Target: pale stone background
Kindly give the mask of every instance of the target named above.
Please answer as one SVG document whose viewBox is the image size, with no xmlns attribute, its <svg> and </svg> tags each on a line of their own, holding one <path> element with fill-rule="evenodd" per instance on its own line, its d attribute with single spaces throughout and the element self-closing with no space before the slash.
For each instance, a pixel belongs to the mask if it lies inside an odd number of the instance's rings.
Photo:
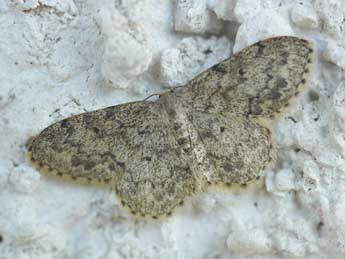
<svg viewBox="0 0 345 259">
<path fill-rule="evenodd" d="M 131 258 L 225 259 L 322 258 L 343 258 L 345 251 L 345 79 L 345 0 L 175 0 L 0 0 L 0 259 Z M 194 199 L 168 220 L 161 222 L 135 221 L 119 208 L 114 195 L 108 190 L 72 185 L 43 176 L 26 164 L 24 158 L 25 149 L 24 145 L 28 138 L 52 123 L 71 115 L 133 100 L 139 100 L 165 88 L 183 84 L 202 71 L 258 40 L 278 35 L 295 35 L 314 41 L 316 52 L 316 64 L 307 90 L 275 125 L 276 140 L 279 147 L 279 159 L 267 173 L 264 186 L 254 186 L 238 192 L 204 194 Z"/>
</svg>

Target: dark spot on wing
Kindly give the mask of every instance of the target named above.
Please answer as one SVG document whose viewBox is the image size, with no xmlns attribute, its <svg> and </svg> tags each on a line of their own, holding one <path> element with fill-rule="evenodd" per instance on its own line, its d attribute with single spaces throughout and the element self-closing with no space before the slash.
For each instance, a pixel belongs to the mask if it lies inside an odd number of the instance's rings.
<svg viewBox="0 0 345 259">
<path fill-rule="evenodd" d="M 226 72 L 226 71 L 222 64 L 218 64 L 214 66 L 211 68 L 211 70 L 221 74 L 225 74 Z"/>
<path fill-rule="evenodd" d="M 71 125 L 68 118 L 66 119 L 64 119 L 60 121 L 60 126 L 63 128 L 67 128 L 71 126 Z"/>
</svg>

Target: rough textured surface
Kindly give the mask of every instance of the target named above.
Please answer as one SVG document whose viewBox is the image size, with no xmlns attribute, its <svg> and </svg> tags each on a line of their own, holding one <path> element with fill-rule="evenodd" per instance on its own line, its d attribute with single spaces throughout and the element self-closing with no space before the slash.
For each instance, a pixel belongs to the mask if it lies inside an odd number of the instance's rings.
<svg viewBox="0 0 345 259">
<path fill-rule="evenodd" d="M 185 84 L 201 72 L 229 57 L 231 53 L 231 43 L 228 38 L 223 36 L 218 38 L 214 36 L 207 39 L 200 37 L 188 37 L 181 40 L 177 47 L 164 50 L 161 55 L 160 60 L 160 81 L 167 87 L 172 87 L 181 86 Z"/>
<path fill-rule="evenodd" d="M 223 25 L 222 21 L 217 19 L 216 15 L 208 10 L 206 0 L 185 0 L 181 1 L 177 0 L 179 1 L 175 1 L 174 30 L 187 33 L 219 33 L 221 30 Z"/>
<path fill-rule="evenodd" d="M 171 1 L 155 0 L 100 1 L 88 0 L 35 0 L 31 1 L 1 0 L 0 5 L 0 122 L 0 258 L 11 259 L 37 258 L 41 259 L 108 258 L 186 258 L 253 259 L 310 258 L 315 259 L 342 258 L 345 253 L 344 157 L 345 93 L 343 65 L 344 33 L 344 1 L 308 0 L 303 1 L 271 0 L 248 1 L 208 0 L 205 9 L 214 10 L 224 29 L 213 32 L 219 39 L 209 41 L 209 33 L 179 33 L 174 30 L 175 5 Z M 283 33 L 313 41 L 316 54 L 315 68 L 307 88 L 275 123 L 272 130 L 277 147 L 277 160 L 266 172 L 263 183 L 236 189 L 222 188 L 223 192 L 207 191 L 190 200 L 172 216 L 162 221 L 136 221 L 124 211 L 112 192 L 106 189 L 63 182 L 40 174 L 24 161 L 25 143 L 30 136 L 36 135 L 45 127 L 70 116 L 126 102 L 142 100 L 148 95 L 163 91 L 160 63 L 162 53 L 169 49 L 179 49 L 180 41 L 190 38 L 191 47 L 182 49 L 192 62 L 199 60 L 204 46 L 210 44 L 211 50 L 221 50 L 220 39 L 226 37 L 225 44 L 242 49 L 253 43 Z M 125 61 L 136 60 L 134 50 L 125 54 L 118 49 L 105 53 L 108 30 L 102 26 L 102 15 L 112 15 L 115 8 L 128 22 L 111 40 L 122 42 L 122 32 L 142 31 L 146 41 L 136 41 L 135 35 L 131 38 L 153 55 L 149 67 L 142 66 L 147 61 L 130 67 Z M 114 63 L 109 75 L 125 75 L 129 83 L 124 91 L 115 85 L 109 85 L 102 71 L 108 54 L 119 58 L 119 64 Z M 187 72 L 190 62 L 181 62 L 178 71 L 174 63 L 165 66 L 166 73 L 188 81 L 195 76 Z M 206 49 L 201 64 L 219 63 L 222 55 L 213 55 Z M 303 11 L 294 11 L 293 22 L 291 13 L 302 4 L 315 10 L 308 15 Z M 314 17 L 316 11 L 317 28 L 305 27 L 310 17 Z M 197 64 L 195 73 L 200 73 L 205 67 Z M 252 19 L 265 10 L 265 15 Z M 206 44 L 197 43 L 200 37 Z M 122 69 L 121 62 L 128 67 Z"/>
<path fill-rule="evenodd" d="M 147 101 L 135 102 L 106 108 L 98 111 L 85 113 L 65 119 L 47 128 L 28 143 L 28 154 L 30 162 L 40 170 L 60 176 L 68 175 L 74 179 L 85 178 L 91 181 L 110 183 L 124 206 L 128 207 L 132 214 L 155 218 L 172 214 L 173 209 L 184 202 L 186 198 L 201 190 L 206 190 L 205 186 L 216 183 L 229 184 L 246 184 L 260 177 L 276 155 L 269 122 L 263 123 L 264 119 L 273 118 L 285 109 L 291 100 L 300 93 L 307 80 L 313 55 L 313 48 L 308 41 L 293 37 L 278 37 L 259 42 L 243 50 L 231 58 L 212 67 L 184 86 L 162 94 L 159 100 L 153 102 Z"/>
<path fill-rule="evenodd" d="M 152 51 L 148 43 L 147 36 L 142 26 L 124 15 L 124 10 L 115 8 L 114 6 L 110 4 L 104 6 L 109 6 L 109 10 L 103 10 L 98 17 L 98 23 L 104 34 L 104 44 L 103 61 L 101 69 L 104 80 L 108 85 L 117 88 L 128 88 L 135 79 L 136 79 L 147 70 L 152 60 Z"/>
<path fill-rule="evenodd" d="M 296 3 L 291 9 L 290 14 L 292 22 L 294 23 L 298 26 L 302 28 L 311 29 L 316 29 L 318 26 L 318 18 L 316 13 L 313 7 L 310 2 L 304 2 L 306 3 L 300 2 L 302 3 Z"/>
</svg>

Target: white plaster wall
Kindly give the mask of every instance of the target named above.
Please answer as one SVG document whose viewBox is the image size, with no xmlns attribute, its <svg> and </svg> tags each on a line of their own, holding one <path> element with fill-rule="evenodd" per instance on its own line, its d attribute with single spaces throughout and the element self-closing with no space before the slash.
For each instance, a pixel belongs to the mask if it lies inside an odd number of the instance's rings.
<svg viewBox="0 0 345 259">
<path fill-rule="evenodd" d="M 217 258 L 252 259 L 295 258 L 343 258 L 345 251 L 345 3 L 341 0 L 302 0 L 298 1 L 270 0 L 140 0 L 0 0 L 0 259 L 121 258 Z M 71 115 L 129 101 L 141 99 L 164 88 L 183 84 L 202 71 L 244 47 L 261 39 L 282 34 L 295 35 L 315 41 L 316 65 L 307 90 L 275 125 L 276 142 L 279 148 L 279 158 L 267 175 L 264 183 L 237 191 L 222 193 L 206 193 L 194 199 L 170 218 L 161 222 L 135 221 L 119 208 L 114 196 L 109 190 L 73 185 L 42 176 L 24 162 L 25 144 L 28 138 L 54 122 Z"/>
</svg>

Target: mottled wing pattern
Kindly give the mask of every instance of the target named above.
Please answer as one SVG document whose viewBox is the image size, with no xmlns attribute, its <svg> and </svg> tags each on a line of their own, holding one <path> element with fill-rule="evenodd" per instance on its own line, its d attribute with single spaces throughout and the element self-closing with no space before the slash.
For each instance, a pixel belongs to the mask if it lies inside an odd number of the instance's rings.
<svg viewBox="0 0 345 259">
<path fill-rule="evenodd" d="M 29 145 L 29 154 L 30 160 L 35 166 L 44 169 L 47 173 L 51 172 L 61 176 L 66 174 L 72 177 L 72 179 L 83 178 L 93 180 L 109 182 L 114 172 L 122 170 L 127 159 L 129 150 L 128 144 L 132 141 L 123 137 L 117 137 L 124 131 L 144 119 L 146 112 L 141 103 L 131 103 L 76 115 L 58 122 L 46 128 L 36 137 L 34 137 Z M 136 117 L 135 121 L 131 120 Z"/>
<path fill-rule="evenodd" d="M 170 110 L 178 111 L 175 121 L 176 125 L 191 124 L 188 128 L 198 138 L 186 147 L 192 149 L 194 160 L 199 164 L 194 167 L 203 174 L 209 183 L 244 184 L 261 176 L 264 170 L 276 156 L 276 151 L 271 136 L 270 125 L 262 122 L 261 118 L 273 118 L 282 111 L 301 90 L 309 72 L 309 66 L 312 61 L 312 51 L 311 44 L 305 40 L 293 37 L 278 37 L 259 42 L 245 49 L 226 60 L 206 71 L 185 86 L 174 91 L 170 99 L 166 93 L 163 98 Z M 182 113 L 185 121 L 178 121 Z"/>
<path fill-rule="evenodd" d="M 208 184 L 224 184 L 228 185 L 235 184 L 246 184 L 256 179 L 260 178 L 267 167 L 276 155 L 276 151 L 272 144 L 271 131 L 253 120 L 248 119 L 243 116 L 238 116 L 228 113 L 221 114 L 217 113 L 208 113 L 194 112 L 189 115 L 190 120 L 197 132 L 207 158 L 203 163 L 209 163 L 210 170 L 204 173 Z"/>
<path fill-rule="evenodd" d="M 131 213 L 142 217 L 149 216 L 153 218 L 170 215 L 177 206 L 182 205 L 185 199 L 195 193 L 199 189 L 198 182 L 187 158 L 177 142 L 175 132 L 172 128 L 164 108 L 157 102 L 150 105 L 156 108 L 150 111 L 150 113 L 143 117 L 144 121 L 138 124 L 129 131 L 125 132 L 131 143 L 128 144 L 129 151 L 129 155 L 125 170 L 123 173 L 115 175 L 115 190 L 121 199 L 122 205 L 126 206 L 131 212 Z"/>
<path fill-rule="evenodd" d="M 261 176 L 262 172 L 277 154 L 271 136 L 270 125 L 263 123 L 279 114 L 301 90 L 306 81 L 313 54 L 311 44 L 306 40 L 286 36 L 261 41 L 237 53 L 233 57 L 214 66 L 194 79 L 185 86 L 162 94 L 157 102 L 135 102 L 111 107 L 70 117 L 48 127 L 30 141 L 28 156 L 32 164 L 41 171 L 62 176 L 69 176 L 73 179 L 83 179 L 105 183 L 110 183 L 120 198 L 122 205 L 138 216 L 156 218 L 169 214 L 188 197 L 202 190 L 209 184 L 217 183 L 232 184 L 245 184 Z"/>
<path fill-rule="evenodd" d="M 75 179 L 87 179 L 91 181 L 95 180 L 99 182 L 111 182 L 115 190 L 120 197 L 122 205 L 128 208 L 132 213 L 143 216 L 148 215 L 154 218 L 168 214 L 186 198 L 195 192 L 197 182 L 177 144 L 175 138 L 166 118 L 163 113 L 159 103 L 147 102 L 136 102 L 110 107 L 92 112 L 82 114 L 65 119 L 50 126 L 44 130 L 35 138 L 31 142 L 29 146 L 29 160 L 40 170 L 61 176 L 67 175 Z"/>
<path fill-rule="evenodd" d="M 273 118 L 287 107 L 292 99 L 300 93 L 307 80 L 312 62 L 313 54 L 313 50 L 311 42 L 299 38 L 287 36 L 268 39 L 258 42 L 246 48 L 234 55 L 230 58 L 214 66 L 194 79 L 188 84 L 189 90 L 186 94 L 186 99 L 193 101 L 195 108 L 200 110 L 207 109 L 212 109 L 216 111 L 225 110 L 235 113 L 250 116 Z"/>
<path fill-rule="evenodd" d="M 165 109 L 171 121 L 171 126 L 174 130 L 177 137 L 177 142 L 186 157 L 190 163 L 192 170 L 196 172 L 204 188 L 210 184 L 224 183 L 228 185 L 235 184 L 246 184 L 261 176 L 264 170 L 276 156 L 276 151 L 272 144 L 271 131 L 257 122 L 255 118 L 251 118 L 224 110 L 225 111 L 216 111 L 216 109 L 196 107 L 193 103 L 185 101 L 184 94 L 186 89 L 182 89 L 181 94 L 177 95 L 174 93 L 166 93 L 162 95 L 159 101 Z M 225 99 L 221 96 L 209 102 L 213 108 Z"/>
</svg>

